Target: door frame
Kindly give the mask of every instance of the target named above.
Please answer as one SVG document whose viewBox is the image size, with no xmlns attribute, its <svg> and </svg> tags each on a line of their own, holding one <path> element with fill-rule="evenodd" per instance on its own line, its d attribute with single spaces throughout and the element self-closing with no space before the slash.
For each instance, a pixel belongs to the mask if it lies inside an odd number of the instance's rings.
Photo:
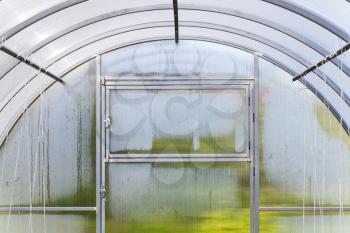
<svg viewBox="0 0 350 233">
<path fill-rule="evenodd" d="M 205 88 L 212 88 L 216 86 L 221 89 L 224 87 L 229 88 L 235 85 L 248 85 L 249 130 L 249 156 L 242 157 L 220 158 L 223 162 L 246 162 L 250 163 L 250 233 L 259 233 L 259 147 L 258 142 L 259 128 L 257 119 L 259 111 L 258 107 L 259 99 L 258 91 L 259 87 L 258 83 L 259 69 L 259 55 L 254 55 L 254 76 L 246 79 L 236 79 L 224 77 L 192 78 L 179 79 L 178 77 L 167 77 L 166 80 L 161 77 L 149 77 L 142 79 L 135 77 L 124 77 L 102 76 L 101 71 L 101 56 L 97 56 L 96 63 L 96 233 L 106 233 L 106 228 L 105 224 L 106 216 L 106 164 L 113 162 L 131 162 L 130 159 L 119 159 L 111 158 L 108 153 L 108 139 L 107 134 L 109 126 L 107 104 L 108 106 L 108 93 L 110 89 L 118 88 L 123 89 L 130 88 L 135 89 L 135 84 L 139 85 L 138 88 L 143 89 L 149 87 L 170 89 L 176 87 L 180 89 L 190 89 L 187 85 L 198 85 Z M 164 157 L 164 158 L 153 160 L 149 158 L 141 158 L 131 161 L 140 163 L 169 162 L 177 162 L 176 158 L 169 159 Z M 209 162 L 211 158 L 206 158 L 195 162 Z M 181 157 L 181 162 L 194 161 L 190 158 L 185 160 Z M 186 88 L 182 84 L 187 83 Z M 218 157 L 212 157 L 217 161 Z M 165 85 L 160 86 L 161 83 Z"/>
</svg>

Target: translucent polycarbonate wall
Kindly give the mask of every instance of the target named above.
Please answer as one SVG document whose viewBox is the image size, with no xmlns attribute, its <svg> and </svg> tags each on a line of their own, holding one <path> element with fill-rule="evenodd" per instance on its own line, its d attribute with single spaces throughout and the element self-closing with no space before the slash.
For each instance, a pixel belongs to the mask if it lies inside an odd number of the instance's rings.
<svg viewBox="0 0 350 233">
<path fill-rule="evenodd" d="M 217 44 L 202 41 L 184 40 L 177 44 L 170 40 L 165 40 L 139 44 L 119 49 L 108 53 L 102 56 L 102 70 L 101 72 L 103 76 L 117 76 L 122 78 L 129 76 L 170 76 L 207 77 L 243 78 L 242 77 L 248 78 L 253 76 L 253 55 L 241 50 Z"/>
<path fill-rule="evenodd" d="M 300 212 L 265 212 L 260 214 L 260 232 L 263 233 L 298 233 L 302 232 L 307 233 L 321 232 L 334 233 L 345 233 L 349 231 L 350 225 L 349 221 L 350 217 L 348 213 L 339 213 L 339 211 L 334 211 L 325 213 L 320 211 L 311 212 L 311 213 L 299 211 Z"/>
<path fill-rule="evenodd" d="M 76 212 L 55 212 L 45 211 L 45 207 L 95 207 L 95 80 L 96 70 L 95 60 L 91 60 L 66 75 L 64 84 L 58 83 L 51 86 L 47 91 L 43 92 L 23 114 L 0 147 L 0 206 L 9 210 L 1 213 L 0 218 L 0 232 L 22 233 L 27 232 L 78 232 L 84 233 L 89 232 L 95 232 L 95 212 L 90 213 Z M 41 207 L 42 211 L 30 211 L 35 207 Z M 22 212 L 18 212 L 16 208 L 28 208 Z"/>
<path fill-rule="evenodd" d="M 196 232 L 250 232 L 250 220 L 251 216 L 250 205 L 251 197 L 250 190 L 251 186 L 250 179 L 251 166 L 248 162 L 218 163 L 215 156 L 233 157 L 237 154 L 248 154 L 248 140 L 250 134 L 248 97 L 250 90 L 243 85 L 232 85 L 232 80 L 253 79 L 254 56 L 248 52 L 213 43 L 185 39 L 176 45 L 171 39 L 137 44 L 112 51 L 101 56 L 101 74 L 106 86 L 106 106 L 110 122 L 108 147 L 116 161 L 121 155 L 126 158 L 123 164 L 112 161 L 106 162 L 106 188 L 107 194 L 105 223 L 107 233 Z M 146 156 L 143 163 L 133 163 L 131 157 Z M 208 155 L 205 163 L 195 161 Z M 164 162 L 150 163 L 150 159 L 157 161 L 160 157 Z M 185 162 L 184 157 L 190 158 Z"/>
<path fill-rule="evenodd" d="M 272 188 L 278 188 L 275 196 L 279 200 L 273 200 L 274 193 L 269 190 L 262 192 L 261 204 L 266 205 L 300 205 L 304 204 L 308 206 L 333 206 L 350 205 L 350 175 L 348 171 L 350 167 L 350 139 L 336 118 L 318 98 L 302 84 L 297 82 L 290 82 L 290 76 L 272 64 L 261 59 L 260 68 L 260 137 L 261 146 L 260 151 L 262 172 L 261 178 L 265 177 L 267 183 L 273 184 Z"/>
<path fill-rule="evenodd" d="M 8 213 L 0 213 L 0 233 L 25 233 L 30 232 L 41 233 L 45 233 L 49 232 L 58 233 L 64 232 L 69 233 L 95 233 L 95 214 L 87 213 L 73 213 L 51 212 L 46 212 L 42 211 L 34 213 L 15 212 L 10 214 L 10 217 Z"/>
<path fill-rule="evenodd" d="M 299 82 L 291 82 L 291 76 L 269 62 L 260 59 L 259 94 L 260 100 L 259 104 L 260 168 L 260 207 L 300 207 L 300 211 L 294 212 L 283 212 L 261 213 L 261 232 L 347 232 L 349 227 L 347 223 L 348 215 L 341 208 L 350 206 L 350 139 L 339 122 L 330 110 L 312 92 Z M 327 212 L 321 209 L 327 207 L 340 207 L 339 212 Z M 301 211 L 306 207 L 315 208 L 315 211 Z"/>
<path fill-rule="evenodd" d="M 246 88 L 236 88 L 221 90 L 183 90 L 179 89 L 175 90 L 111 90 L 109 100 L 111 128 L 109 137 L 110 153 L 123 154 L 141 153 L 146 154 L 188 154 L 247 154 L 247 140 L 249 132 L 248 117 L 249 113 L 247 101 L 248 93 Z"/>
<path fill-rule="evenodd" d="M 219 232 L 237 232 L 250 233 L 249 164 L 243 164 L 183 163 L 157 163 L 155 164 L 112 164 L 108 166 L 107 185 L 107 194 L 106 233 L 134 233 L 189 232 L 193 233 L 198 232 L 206 233 Z"/>
</svg>

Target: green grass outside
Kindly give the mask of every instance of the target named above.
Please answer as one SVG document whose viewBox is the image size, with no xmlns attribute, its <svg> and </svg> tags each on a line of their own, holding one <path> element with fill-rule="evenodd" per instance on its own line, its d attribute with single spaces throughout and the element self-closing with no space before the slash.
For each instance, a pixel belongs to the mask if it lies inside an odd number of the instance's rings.
<svg viewBox="0 0 350 233">
<path fill-rule="evenodd" d="M 185 153 L 210 154 L 218 153 L 223 154 L 231 154 L 235 152 L 235 141 L 234 136 L 228 135 L 229 136 L 215 137 L 216 138 L 208 137 L 201 137 L 199 142 L 200 146 L 199 150 L 194 150 L 193 142 L 193 138 L 188 138 L 178 139 L 180 138 L 172 139 L 153 139 L 152 148 L 151 150 L 130 150 L 116 151 L 111 153 L 124 154 L 170 154 L 174 153 L 187 154 Z"/>
</svg>

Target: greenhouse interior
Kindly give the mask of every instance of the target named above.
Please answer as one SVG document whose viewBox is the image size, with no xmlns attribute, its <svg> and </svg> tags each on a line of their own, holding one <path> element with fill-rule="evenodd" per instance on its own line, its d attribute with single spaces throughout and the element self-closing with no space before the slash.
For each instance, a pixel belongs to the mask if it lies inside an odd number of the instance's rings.
<svg viewBox="0 0 350 233">
<path fill-rule="evenodd" d="M 48 0 L 0 0 L 0 233 L 317 233 L 350 233 L 350 0 L 344 0 Z"/>
</svg>

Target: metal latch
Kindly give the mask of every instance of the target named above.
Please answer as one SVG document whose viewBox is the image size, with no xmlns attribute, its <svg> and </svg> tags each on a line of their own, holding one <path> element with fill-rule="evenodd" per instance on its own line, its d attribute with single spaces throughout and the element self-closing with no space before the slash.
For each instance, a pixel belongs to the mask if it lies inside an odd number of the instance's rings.
<svg viewBox="0 0 350 233">
<path fill-rule="evenodd" d="M 104 119 L 105 127 L 105 128 L 109 128 L 111 124 L 111 121 L 109 117 L 106 117 L 105 121 Z"/>
<path fill-rule="evenodd" d="M 104 199 L 106 198 L 106 191 L 105 186 L 101 186 L 100 191 L 100 197 Z"/>
</svg>

